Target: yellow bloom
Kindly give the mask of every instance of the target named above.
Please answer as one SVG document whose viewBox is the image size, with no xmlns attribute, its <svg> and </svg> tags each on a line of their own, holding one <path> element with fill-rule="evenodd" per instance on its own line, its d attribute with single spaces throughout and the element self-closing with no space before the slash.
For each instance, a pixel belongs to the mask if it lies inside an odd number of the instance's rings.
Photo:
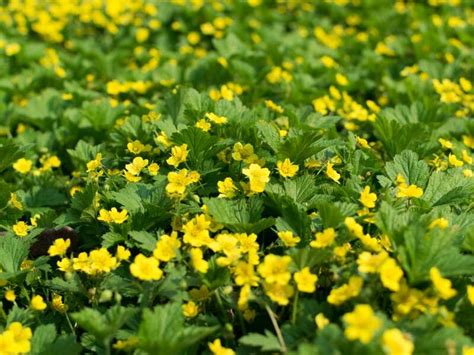
<svg viewBox="0 0 474 355">
<path fill-rule="evenodd" d="M 299 166 L 291 163 L 290 159 L 286 158 L 283 162 L 278 160 L 277 164 L 277 168 L 279 173 L 282 177 L 293 177 L 298 172 L 299 168 Z"/>
<path fill-rule="evenodd" d="M 294 236 L 292 231 L 281 231 L 277 233 L 279 238 L 283 241 L 284 245 L 288 247 L 293 247 L 297 245 L 300 241 L 301 240 L 298 236 Z"/>
<path fill-rule="evenodd" d="M 99 216 L 97 219 L 104 222 L 109 223 L 121 224 L 125 222 L 128 218 L 128 211 L 125 209 L 123 209 L 119 212 L 115 207 L 108 211 L 102 208 L 99 212 Z"/>
<path fill-rule="evenodd" d="M 123 246 L 122 245 L 118 245 L 120 246 L 117 246 L 116 254 L 115 256 L 117 260 L 122 261 L 126 261 L 130 258 L 131 254 L 131 252 Z"/>
<path fill-rule="evenodd" d="M 382 337 L 383 347 L 388 355 L 411 355 L 414 350 L 414 345 L 409 336 L 403 333 L 399 329 L 394 328 L 384 331 Z"/>
<path fill-rule="evenodd" d="M 18 172 L 22 174 L 26 174 L 31 171 L 33 163 L 32 161 L 24 158 L 20 158 L 14 163 L 13 164 L 13 169 Z"/>
<path fill-rule="evenodd" d="M 199 312 L 199 307 L 192 301 L 190 301 L 185 304 L 183 304 L 182 309 L 183 315 L 188 318 L 194 318 Z"/>
<path fill-rule="evenodd" d="M 297 287 L 300 292 L 311 293 L 315 292 L 316 288 L 316 283 L 318 279 L 317 275 L 312 274 L 310 271 L 309 267 L 306 267 L 299 271 L 294 274 L 294 279 L 297 283 Z"/>
<path fill-rule="evenodd" d="M 315 317 L 314 319 L 317 327 L 320 330 L 327 326 L 330 322 L 329 319 L 327 319 L 323 313 L 318 313 Z"/>
<path fill-rule="evenodd" d="M 235 355 L 235 353 L 232 349 L 223 347 L 221 343 L 220 339 L 215 339 L 214 342 L 210 343 L 208 343 L 209 348 L 213 355 Z"/>
<path fill-rule="evenodd" d="M 133 276 L 141 280 L 146 281 L 153 281 L 160 280 L 163 275 L 163 271 L 159 268 L 159 264 L 158 260 L 152 257 L 147 257 L 142 254 L 138 254 L 134 259 L 134 262 L 130 266 L 130 271 Z"/>
<path fill-rule="evenodd" d="M 70 272 L 74 271 L 73 264 L 73 263 L 70 259 L 66 258 L 64 258 L 59 261 L 58 260 L 56 264 L 61 272 Z"/>
<path fill-rule="evenodd" d="M 451 141 L 441 138 L 439 138 L 438 141 L 444 149 L 452 149 L 453 147 L 453 143 Z"/>
<path fill-rule="evenodd" d="M 14 302 L 16 299 L 16 295 L 14 290 L 10 289 L 9 289 L 5 291 L 4 297 L 7 301 L 12 302 Z"/>
<path fill-rule="evenodd" d="M 18 221 L 14 226 L 13 224 L 12 229 L 15 234 L 16 235 L 20 237 L 24 237 L 28 235 L 28 232 L 30 227 L 23 221 Z"/>
<path fill-rule="evenodd" d="M 364 344 L 368 344 L 372 339 L 376 331 L 382 326 L 382 322 L 374 313 L 370 305 L 364 304 L 360 304 L 355 307 L 353 311 L 344 315 L 343 318 L 346 324 L 345 335 L 348 340 L 358 340 Z"/>
<path fill-rule="evenodd" d="M 48 250 L 48 254 L 51 256 L 63 256 L 66 252 L 69 247 L 70 247 L 71 243 L 70 239 L 68 239 L 64 240 L 63 238 L 59 238 L 54 241 L 53 245 L 50 246 Z"/>
<path fill-rule="evenodd" d="M 452 288 L 452 284 L 450 280 L 446 278 L 443 278 L 440 272 L 435 266 L 430 269 L 430 277 L 436 290 L 441 298 L 445 300 L 449 299 L 453 297 L 457 294 L 456 290 Z"/>
<path fill-rule="evenodd" d="M 126 165 L 125 167 L 128 172 L 133 175 L 139 175 L 142 170 L 143 169 L 147 166 L 149 162 L 147 159 L 143 159 L 142 157 L 135 157 L 132 162 L 132 163 Z"/>
<path fill-rule="evenodd" d="M 206 113 L 205 117 L 210 121 L 218 125 L 226 124 L 228 121 L 227 117 L 221 116 L 219 116 L 213 113 Z"/>
<path fill-rule="evenodd" d="M 2 354 L 8 355 L 29 353 L 31 349 L 31 344 L 32 332 L 29 327 L 23 327 L 22 323 L 16 322 L 12 322 L 4 332 L 0 334 L 0 347 Z"/>
<path fill-rule="evenodd" d="M 273 301 L 282 306 L 286 306 L 289 302 L 289 298 L 293 296 L 294 290 L 292 286 L 288 284 L 283 285 L 278 283 L 272 283 L 264 282 L 264 289 L 267 296 Z"/>
<path fill-rule="evenodd" d="M 328 228 L 320 232 L 316 233 L 315 238 L 316 239 L 310 242 L 310 246 L 314 248 L 324 248 L 330 245 L 334 242 L 336 235 L 334 228 Z"/>
<path fill-rule="evenodd" d="M 467 288 L 467 297 L 472 306 L 473 304 L 474 306 L 474 285 L 468 285 Z"/>
<path fill-rule="evenodd" d="M 148 166 L 148 173 L 152 176 L 156 176 L 158 173 L 160 168 L 158 164 L 157 163 L 153 163 Z"/>
<path fill-rule="evenodd" d="M 201 119 L 196 122 L 195 127 L 196 127 L 200 129 L 205 132 L 208 132 L 211 128 L 211 124 L 204 119 Z"/>
<path fill-rule="evenodd" d="M 370 191 L 370 187 L 368 186 L 366 186 L 362 192 L 361 192 L 359 200 L 364 206 L 368 208 L 372 208 L 375 207 L 375 203 L 377 199 L 377 195 L 375 193 L 371 193 Z"/>
<path fill-rule="evenodd" d="M 257 287 L 259 278 L 255 273 L 254 267 L 252 264 L 242 261 L 238 262 L 233 270 L 235 281 L 236 284 L 240 286 L 247 285 Z"/>
<path fill-rule="evenodd" d="M 205 215 L 202 214 L 197 216 L 185 224 L 182 229 L 184 233 L 183 240 L 185 243 L 189 244 L 194 247 L 199 247 L 207 245 L 212 241 L 210 237 L 209 231 L 211 223 Z"/>
<path fill-rule="evenodd" d="M 198 272 L 202 273 L 206 273 L 207 272 L 209 267 L 208 263 L 203 257 L 203 253 L 201 249 L 197 248 L 193 248 L 190 250 L 191 262 L 191 263 L 194 269 Z"/>
<path fill-rule="evenodd" d="M 23 210 L 23 204 L 18 199 L 18 197 L 16 193 L 11 193 L 10 195 L 9 204 L 15 208 L 19 210 Z"/>
<path fill-rule="evenodd" d="M 382 265 L 388 258 L 388 254 L 385 252 L 381 252 L 378 254 L 372 254 L 368 252 L 362 252 L 359 256 L 357 260 L 358 268 L 359 272 L 368 273 L 374 273 L 379 272 Z"/>
<path fill-rule="evenodd" d="M 347 284 L 344 284 L 338 288 L 333 288 L 327 298 L 328 303 L 336 305 L 336 306 L 342 304 L 351 298 L 358 296 L 362 288 L 363 282 L 363 278 L 356 276 L 352 276 L 349 280 Z"/>
<path fill-rule="evenodd" d="M 119 264 L 115 256 L 114 258 L 106 248 L 99 248 L 101 249 L 92 250 L 89 254 L 87 261 L 88 267 L 83 271 L 89 274 L 94 275 L 100 273 L 106 273 L 110 272 L 116 268 Z"/>
<path fill-rule="evenodd" d="M 265 100 L 265 106 L 271 110 L 275 112 L 280 113 L 280 114 L 284 112 L 284 111 L 283 107 L 275 103 L 271 100 Z"/>
<path fill-rule="evenodd" d="M 178 238 L 176 232 L 171 232 L 171 236 L 167 235 L 162 235 L 158 241 L 157 240 L 156 246 L 153 252 L 154 257 L 163 262 L 167 262 L 176 257 L 178 251 L 181 246 L 181 242 Z"/>
<path fill-rule="evenodd" d="M 333 164 L 330 162 L 327 163 L 326 171 L 326 175 L 331 179 L 337 183 L 339 183 L 341 176 L 335 169 L 334 171 Z"/>
<path fill-rule="evenodd" d="M 224 198 L 232 198 L 236 195 L 237 189 L 232 179 L 233 178 L 227 177 L 222 181 L 218 181 L 217 186 L 218 184 L 218 188 L 219 196 L 217 197 Z"/>
<path fill-rule="evenodd" d="M 342 86 L 347 86 L 349 83 L 349 81 L 346 76 L 340 73 L 337 73 L 335 77 L 337 83 Z"/>
<path fill-rule="evenodd" d="M 167 159 L 167 163 L 172 166 L 177 167 L 182 163 L 186 161 L 188 153 L 187 146 L 187 144 L 183 144 L 180 146 L 174 146 L 171 150 L 171 157 Z"/>
<path fill-rule="evenodd" d="M 68 310 L 68 306 L 63 303 L 62 296 L 58 294 L 53 294 L 52 299 L 52 307 L 57 311 L 61 313 L 63 313 Z"/>
<path fill-rule="evenodd" d="M 249 178 L 250 182 L 250 190 L 255 193 L 260 193 L 264 191 L 266 185 L 269 181 L 270 171 L 266 168 L 262 168 L 257 164 L 251 164 L 248 168 L 244 168 L 241 172 Z"/>
<path fill-rule="evenodd" d="M 432 221 L 429 226 L 429 229 L 433 229 L 437 227 L 441 229 L 445 229 L 449 226 L 449 222 L 446 218 L 440 217 L 442 218 L 438 218 Z"/>
<path fill-rule="evenodd" d="M 461 167 L 465 164 L 464 163 L 463 161 L 458 159 L 455 154 L 449 154 L 448 159 L 449 164 L 454 167 Z"/>
<path fill-rule="evenodd" d="M 401 269 L 393 258 L 388 258 L 382 265 L 380 269 L 380 278 L 383 285 L 391 291 L 398 292 L 400 288 L 400 281 L 403 276 L 403 270 Z"/>
<path fill-rule="evenodd" d="M 7 56 L 11 56 L 15 55 L 20 52 L 21 48 L 20 44 L 16 43 L 10 43 L 5 46 L 5 53 Z"/>
<path fill-rule="evenodd" d="M 423 189 L 413 184 L 409 185 L 409 186 L 405 183 L 403 183 L 398 186 L 398 191 L 396 196 L 400 198 L 420 198 L 423 194 Z"/>
<path fill-rule="evenodd" d="M 38 311 L 42 311 L 46 309 L 47 307 L 47 306 L 42 297 L 43 296 L 37 295 L 36 295 L 31 298 L 30 307 L 34 310 Z"/>
<path fill-rule="evenodd" d="M 265 256 L 263 263 L 258 266 L 258 271 L 260 275 L 264 278 L 266 282 L 270 284 L 275 283 L 282 285 L 287 285 L 291 278 L 291 274 L 288 268 L 292 260 L 290 256 L 280 256 L 272 254 L 269 254 Z"/>
<path fill-rule="evenodd" d="M 236 143 L 235 143 L 233 147 L 232 158 L 237 161 L 243 161 L 248 164 L 252 164 L 258 160 L 258 156 L 254 153 L 254 149 L 252 145 L 251 144 L 247 144 L 243 145 L 242 143 L 238 142 Z"/>
</svg>

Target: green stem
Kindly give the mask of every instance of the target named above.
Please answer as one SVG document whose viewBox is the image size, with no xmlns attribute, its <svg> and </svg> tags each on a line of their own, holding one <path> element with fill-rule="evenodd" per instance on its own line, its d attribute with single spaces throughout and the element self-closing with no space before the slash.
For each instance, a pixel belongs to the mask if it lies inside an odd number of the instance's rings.
<svg viewBox="0 0 474 355">
<path fill-rule="evenodd" d="M 299 291 L 297 289 L 295 296 L 292 309 L 292 314 L 291 323 L 294 325 L 296 322 L 296 320 L 298 309 Z"/>
<path fill-rule="evenodd" d="M 274 314 L 270 307 L 268 305 L 264 305 L 267 312 L 268 313 L 274 328 L 280 345 L 281 352 L 283 353 L 287 353 L 287 349 L 286 344 L 283 337 Z"/>
</svg>

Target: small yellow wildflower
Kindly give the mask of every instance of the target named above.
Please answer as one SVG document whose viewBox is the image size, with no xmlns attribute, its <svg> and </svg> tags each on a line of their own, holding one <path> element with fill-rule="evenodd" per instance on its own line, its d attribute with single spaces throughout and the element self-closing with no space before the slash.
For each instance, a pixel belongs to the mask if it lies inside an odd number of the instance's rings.
<svg viewBox="0 0 474 355">
<path fill-rule="evenodd" d="M 339 183 L 341 176 L 333 167 L 334 165 L 330 162 L 327 163 L 326 171 L 326 175 L 331 179 L 337 183 Z"/>
<path fill-rule="evenodd" d="M 299 166 L 294 164 L 290 161 L 291 160 L 287 158 L 283 161 L 278 161 L 277 163 L 277 167 L 279 174 L 283 177 L 291 177 L 295 176 L 299 169 Z"/>
<path fill-rule="evenodd" d="M 199 312 L 199 307 L 192 301 L 190 301 L 185 304 L 183 304 L 182 309 L 183 315 L 188 318 L 194 318 Z"/>
<path fill-rule="evenodd" d="M 403 183 L 398 186 L 398 191 L 396 195 L 397 197 L 402 198 L 420 198 L 423 194 L 423 189 L 413 184 L 409 185 L 409 186 L 405 183 Z"/>
<path fill-rule="evenodd" d="M 20 237 L 24 237 L 28 235 L 28 232 L 30 227 L 23 221 L 18 221 L 14 226 L 13 224 L 12 229 L 15 234 L 16 235 Z"/>
<path fill-rule="evenodd" d="M 257 164 L 251 164 L 248 168 L 244 168 L 241 172 L 249 178 L 250 182 L 250 190 L 255 193 L 260 193 L 264 191 L 266 183 L 269 182 L 270 171 L 266 168 L 262 168 Z"/>
<path fill-rule="evenodd" d="M 382 340 L 383 346 L 385 350 L 388 355 L 411 355 L 414 350 L 414 345 L 412 341 L 409 336 L 403 333 L 399 329 L 393 328 L 385 331 L 382 336 Z"/>
<path fill-rule="evenodd" d="M 445 218 L 441 217 L 436 219 L 431 222 L 428 228 L 431 229 L 438 228 L 442 229 L 446 229 L 449 225 L 449 221 Z"/>
<path fill-rule="evenodd" d="M 42 311 L 46 309 L 47 307 L 47 306 L 42 297 L 43 296 L 37 295 L 36 295 L 31 298 L 30 307 L 34 310 L 38 311 Z"/>
<path fill-rule="evenodd" d="M 64 240 L 63 238 L 59 238 L 54 241 L 53 245 L 50 246 L 48 250 L 48 254 L 51 256 L 62 256 L 66 253 L 68 248 L 70 247 L 71 243 L 70 239 L 68 239 Z"/>
<path fill-rule="evenodd" d="M 300 292 L 311 293 L 315 292 L 316 288 L 316 283 L 318 279 L 317 275 L 312 274 L 310 271 L 309 267 L 306 267 L 299 271 L 294 274 L 294 279 L 297 283 L 297 287 Z"/>
<path fill-rule="evenodd" d="M 187 146 L 187 144 L 183 144 L 180 146 L 176 146 L 171 149 L 171 157 L 166 160 L 167 163 L 172 166 L 177 167 L 182 163 L 186 161 L 188 153 Z"/>
<path fill-rule="evenodd" d="M 347 339 L 352 340 L 358 340 L 364 344 L 368 344 L 374 336 L 376 331 L 382 326 L 382 322 L 374 313 L 370 305 L 364 304 L 360 304 L 355 307 L 353 311 L 344 315 L 343 318 L 346 324 L 346 328 L 344 333 Z"/>
<path fill-rule="evenodd" d="M 456 290 L 452 288 L 452 284 L 450 280 L 446 278 L 443 278 L 438 268 L 432 267 L 430 270 L 430 277 L 436 290 L 441 298 L 445 300 L 449 299 L 453 297 L 457 294 Z"/>
<path fill-rule="evenodd" d="M 160 280 L 163 275 L 163 271 L 159 267 L 159 261 L 152 257 L 147 257 L 142 254 L 138 254 L 134 259 L 134 262 L 130 266 L 130 271 L 133 276 L 143 281 L 153 281 Z"/>
<path fill-rule="evenodd" d="M 327 319 L 323 313 L 318 313 L 314 318 L 316 326 L 320 330 L 327 326 L 330 322 L 329 319 Z"/>
<path fill-rule="evenodd" d="M 237 190 L 237 188 L 234 183 L 232 179 L 233 178 L 227 177 L 222 181 L 218 181 L 217 186 L 218 184 L 218 188 L 219 196 L 217 197 L 224 198 L 231 198 L 235 197 Z"/>
<path fill-rule="evenodd" d="M 289 247 L 293 247 L 297 245 L 300 241 L 301 239 L 297 236 L 294 235 L 292 231 L 281 231 L 277 233 L 278 237 L 282 240 L 285 246 Z"/>
<path fill-rule="evenodd" d="M 232 349 L 223 347 L 220 339 L 215 339 L 214 342 L 210 343 L 208 343 L 209 348 L 213 355 L 235 355 L 235 353 Z"/>
<path fill-rule="evenodd" d="M 315 236 L 315 240 L 314 240 L 310 242 L 310 246 L 314 248 L 324 248 L 331 245 L 334 242 L 336 235 L 334 228 L 327 228 L 321 232 L 317 232 Z"/>
<path fill-rule="evenodd" d="M 24 158 L 20 158 L 14 163 L 13 164 L 13 169 L 18 172 L 22 174 L 26 174 L 31 171 L 33 163 L 32 161 Z"/>
<path fill-rule="evenodd" d="M 377 195 L 375 193 L 371 193 L 370 191 L 370 187 L 368 186 L 366 186 L 362 192 L 361 192 L 359 200 L 365 207 L 370 208 L 374 208 L 377 199 Z"/>
<path fill-rule="evenodd" d="M 97 219 L 104 222 L 109 223 L 121 224 L 125 222 L 128 218 L 128 211 L 125 209 L 123 209 L 119 212 L 115 207 L 108 211 L 102 208 L 99 212 L 99 216 Z"/>
<path fill-rule="evenodd" d="M 191 259 L 191 263 L 194 269 L 198 272 L 203 273 L 207 273 L 209 267 L 208 263 L 203 257 L 203 253 L 201 249 L 197 248 L 192 248 L 190 252 Z"/>
</svg>

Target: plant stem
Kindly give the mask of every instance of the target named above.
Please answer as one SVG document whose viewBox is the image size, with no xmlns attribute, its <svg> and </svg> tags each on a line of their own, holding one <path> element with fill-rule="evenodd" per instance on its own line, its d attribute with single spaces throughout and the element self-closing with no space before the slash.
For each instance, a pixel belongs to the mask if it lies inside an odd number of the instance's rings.
<svg viewBox="0 0 474 355">
<path fill-rule="evenodd" d="M 299 291 L 296 291 L 296 292 L 292 308 L 292 314 L 291 323 L 294 325 L 296 322 L 296 320 L 298 309 Z"/>
<path fill-rule="evenodd" d="M 267 305 L 265 305 L 265 308 L 271 320 L 277 336 L 278 340 L 280 344 L 281 352 L 283 353 L 287 353 L 287 349 L 286 344 L 283 337 L 274 314 L 270 307 Z"/>
</svg>

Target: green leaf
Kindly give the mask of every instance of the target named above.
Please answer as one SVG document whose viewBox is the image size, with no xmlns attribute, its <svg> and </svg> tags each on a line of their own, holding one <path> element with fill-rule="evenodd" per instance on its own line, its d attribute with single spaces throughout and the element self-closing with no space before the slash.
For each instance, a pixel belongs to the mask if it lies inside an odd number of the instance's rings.
<svg viewBox="0 0 474 355">
<path fill-rule="evenodd" d="M 257 333 L 250 333 L 240 338 L 239 342 L 245 345 L 260 348 L 261 351 L 281 351 L 280 345 L 278 339 L 274 334 L 267 330 L 265 330 L 265 335 Z"/>
<path fill-rule="evenodd" d="M 256 126 L 265 143 L 272 149 L 275 153 L 279 151 L 280 145 L 280 137 L 277 128 L 273 125 L 265 121 L 261 120 L 256 123 Z"/>
<path fill-rule="evenodd" d="M 32 348 L 31 355 L 40 354 L 44 354 L 48 348 L 51 343 L 53 343 L 56 338 L 56 329 L 54 324 L 49 324 L 45 325 L 41 325 L 36 328 L 31 341 L 31 350 Z"/>
<path fill-rule="evenodd" d="M 188 348 L 192 346 L 216 331 L 218 327 L 199 327 L 187 325 L 185 328 L 184 318 L 180 303 L 169 303 L 165 305 L 156 306 L 153 310 L 145 309 L 143 313 L 143 319 L 140 325 L 138 333 L 139 341 L 139 348 L 144 351 L 151 354 L 173 354 L 182 353 Z"/>
<path fill-rule="evenodd" d="M 10 139 L 0 139 L 0 172 L 10 167 L 17 159 L 21 158 L 23 154 L 21 147 L 17 143 Z"/>
<path fill-rule="evenodd" d="M 130 231 L 129 234 L 137 243 L 138 241 L 138 246 L 142 249 L 149 251 L 153 251 L 155 248 L 157 240 L 151 233 L 144 231 Z"/>
<path fill-rule="evenodd" d="M 434 206 L 438 206 L 452 204 L 462 204 L 471 202 L 474 195 L 474 180 L 464 177 L 461 172 L 448 173 L 442 172 L 434 172 L 430 177 L 427 187 L 422 198 Z"/>
<path fill-rule="evenodd" d="M 263 210 L 263 204 L 261 200 L 257 198 L 253 198 L 246 200 L 229 200 L 217 198 L 212 198 L 203 200 L 207 206 L 210 214 L 216 222 L 222 224 L 234 232 L 257 233 L 272 226 L 274 223 L 274 218 L 261 218 L 261 213 Z"/>
<path fill-rule="evenodd" d="M 27 258 L 29 252 L 30 242 L 26 239 L 19 238 L 11 235 L 8 235 L 0 238 L 0 266 L 2 267 L 2 271 L 6 272 L 13 273 L 20 271 L 20 266 L 21 262 Z"/>
<path fill-rule="evenodd" d="M 406 150 L 401 153 L 395 156 L 393 162 L 386 163 L 385 169 L 389 177 L 394 181 L 395 181 L 398 174 L 401 174 L 405 179 L 407 184 L 414 184 L 419 187 L 424 188 L 428 180 L 429 174 L 429 168 L 427 164 L 423 161 L 419 159 L 417 154 L 408 150 Z"/>
</svg>

